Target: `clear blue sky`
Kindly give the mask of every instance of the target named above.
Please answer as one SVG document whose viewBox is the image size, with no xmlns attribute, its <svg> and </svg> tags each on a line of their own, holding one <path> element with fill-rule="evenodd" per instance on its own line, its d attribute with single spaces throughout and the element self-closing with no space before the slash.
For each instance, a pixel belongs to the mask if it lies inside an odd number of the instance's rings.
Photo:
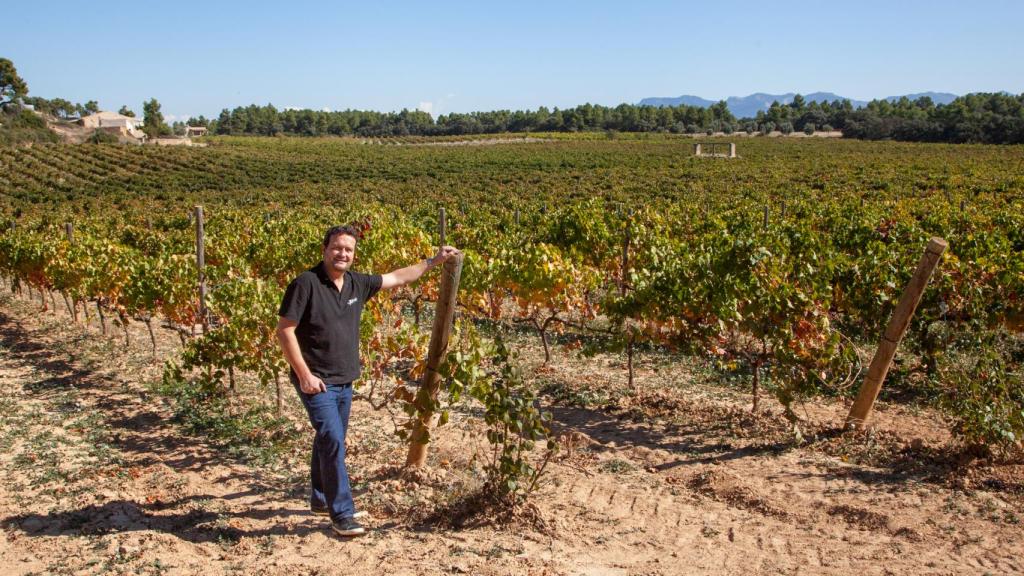
<svg viewBox="0 0 1024 576">
<path fill-rule="evenodd" d="M 283 107 L 392 110 L 422 107 L 435 113 L 572 106 L 586 102 L 614 105 L 653 96 L 697 95 L 712 99 L 763 93 L 831 91 L 857 100 L 924 91 L 954 92 L 995 91 L 1024 92 L 1024 2 L 1019 0 L 957 1 L 767 2 L 519 1 L 504 4 L 466 1 L 260 2 L 54 1 L 42 3 L 17 0 L 4 3 L 0 56 L 12 59 L 33 95 L 82 102 L 95 98 L 105 110 L 126 104 L 140 114 L 142 101 L 155 96 L 170 120 L 201 114 L 215 117 L 221 109 L 254 103 Z"/>
</svg>

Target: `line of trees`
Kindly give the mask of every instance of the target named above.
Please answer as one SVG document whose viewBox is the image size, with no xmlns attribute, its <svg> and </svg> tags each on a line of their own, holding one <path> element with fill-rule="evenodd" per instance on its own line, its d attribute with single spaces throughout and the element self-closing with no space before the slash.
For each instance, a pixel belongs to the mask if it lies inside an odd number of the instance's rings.
<svg viewBox="0 0 1024 576">
<path fill-rule="evenodd" d="M 895 102 L 875 101 L 849 115 L 843 125 L 843 136 L 871 140 L 888 139 L 910 141 L 966 143 L 1024 144 L 1024 94 L 1014 95 L 1003 93 L 973 93 L 958 98 L 947 105 L 935 105 L 928 97 L 910 101 L 905 98 Z"/>
<path fill-rule="evenodd" d="M 746 130 L 766 133 L 776 129 L 785 133 L 796 131 L 813 133 L 817 130 L 841 129 L 844 137 L 873 140 L 891 140 L 933 142 L 1009 144 L 1024 143 L 1024 94 L 1016 95 L 1001 93 L 973 93 L 957 98 L 947 105 L 936 105 L 929 96 L 911 100 L 905 97 L 895 100 L 873 100 L 862 108 L 854 109 L 849 101 L 817 102 L 806 103 L 798 94 L 790 104 L 773 103 L 766 111 L 758 112 L 755 118 L 743 121 Z"/>
<path fill-rule="evenodd" d="M 775 100 L 767 110 L 758 112 L 754 118 L 742 121 L 744 131 L 767 133 L 778 131 L 787 134 L 797 130 L 812 134 L 816 131 L 840 130 L 845 126 L 846 120 L 855 110 L 850 100 L 837 100 L 830 102 L 807 101 L 798 93 L 789 104 L 782 104 Z"/>
<path fill-rule="evenodd" d="M 31 105 L 38 112 L 45 113 L 58 118 L 66 119 L 85 116 L 101 111 L 96 100 L 91 100 L 85 103 L 75 103 L 62 98 L 58 98 L 48 99 L 40 97 L 31 97 L 27 96 L 20 99 L 27 105 Z"/>
<path fill-rule="evenodd" d="M 788 104 L 775 103 L 752 118 L 736 119 L 723 101 L 707 108 L 692 106 L 659 107 L 624 104 L 614 107 L 587 104 L 559 110 L 542 107 L 534 111 L 503 111 L 443 114 L 435 120 L 426 112 L 405 110 L 393 113 L 351 110 L 332 112 L 291 109 L 280 111 L 271 105 L 239 107 L 232 110 L 224 109 L 217 120 L 209 123 L 212 133 L 228 135 L 297 135 L 308 136 L 341 135 L 373 136 L 452 135 L 539 131 L 563 132 L 592 131 L 701 133 L 745 131 L 749 134 L 779 132 L 786 134 L 796 131 L 812 134 L 817 131 L 841 130 L 845 137 L 876 140 L 883 139 L 936 142 L 1024 143 L 1024 94 L 1016 96 L 1002 93 L 975 93 L 960 97 L 946 105 L 936 105 L 928 96 L 912 100 L 905 97 L 894 101 L 876 100 L 856 110 L 850 101 L 807 102 L 799 94 Z M 192 119 L 188 125 L 205 125 Z"/>
<path fill-rule="evenodd" d="M 587 104 L 565 109 L 541 107 L 534 111 L 512 111 L 506 110 L 440 115 L 435 121 L 427 112 L 406 110 L 391 113 L 351 110 L 329 112 L 308 110 L 278 110 L 272 105 L 239 107 L 232 110 L 224 109 L 211 127 L 216 134 L 233 135 L 298 135 L 311 136 L 334 135 L 383 136 L 484 134 L 504 132 L 612 130 L 627 132 L 695 132 L 710 129 L 731 131 L 738 123 L 723 101 L 707 108 L 693 106 L 659 107 L 624 104 L 614 107 Z"/>
</svg>

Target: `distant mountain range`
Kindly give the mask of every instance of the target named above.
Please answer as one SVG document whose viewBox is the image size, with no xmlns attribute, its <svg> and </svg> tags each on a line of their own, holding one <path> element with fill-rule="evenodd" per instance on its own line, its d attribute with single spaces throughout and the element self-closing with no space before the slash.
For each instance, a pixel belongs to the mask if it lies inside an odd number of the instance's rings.
<svg viewBox="0 0 1024 576">
<path fill-rule="evenodd" d="M 742 97 L 733 96 L 726 99 L 726 103 L 730 111 L 738 118 L 753 117 L 760 110 L 767 110 L 774 100 L 786 105 L 794 99 L 795 93 L 778 94 L 757 93 Z M 640 101 L 639 105 L 668 106 L 688 105 L 693 106 L 708 107 L 718 102 L 691 95 L 685 95 L 674 98 L 668 97 L 659 97 L 645 98 Z M 815 92 L 801 95 L 807 103 L 814 101 L 819 102 L 841 100 L 849 100 L 854 107 L 864 107 L 868 102 L 844 97 L 830 92 Z M 936 104 L 948 104 L 958 96 L 950 93 L 932 92 L 924 92 L 904 95 L 912 100 L 928 95 Z M 891 96 L 884 99 L 892 102 L 904 96 Z"/>
</svg>

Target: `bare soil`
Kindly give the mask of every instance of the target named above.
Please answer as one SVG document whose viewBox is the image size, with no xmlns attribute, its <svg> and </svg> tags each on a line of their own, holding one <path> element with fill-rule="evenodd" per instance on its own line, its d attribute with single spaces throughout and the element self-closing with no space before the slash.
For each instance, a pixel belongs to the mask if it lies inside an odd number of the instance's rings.
<svg viewBox="0 0 1024 576">
<path fill-rule="evenodd" d="M 1024 515 L 1024 471 L 1018 463 L 966 462 L 955 453 L 940 418 L 926 410 L 881 406 L 872 433 L 845 434 L 835 428 L 848 408 L 841 402 L 819 402 L 805 407 L 804 444 L 798 444 L 775 410 L 751 417 L 747 398 L 732 389 L 701 384 L 692 366 L 641 357 L 640 394 L 604 394 L 624 380 L 620 359 L 610 356 L 583 361 L 557 347 L 553 366 L 539 366 L 540 349 L 525 340 L 520 348 L 537 385 L 560 391 L 549 399 L 563 447 L 527 513 L 504 525 L 481 513 L 464 519 L 450 516 L 471 506 L 487 444 L 472 406 L 459 411 L 433 438 L 428 469 L 415 480 L 399 471 L 405 448 L 393 435 L 391 417 L 359 401 L 353 410 L 349 460 L 358 506 L 371 513 L 369 536 L 348 540 L 333 536 L 324 519 L 306 510 L 305 447 L 311 432 L 290 389 L 284 415 L 291 420 L 296 449 L 265 463 L 186 432 L 147 383 L 159 379 L 163 358 L 172 358 L 180 344 L 170 331 L 160 331 L 155 356 L 143 325 L 132 325 L 127 349 L 119 328 L 102 337 L 95 319 L 87 328 L 73 323 L 64 310 L 40 312 L 40 304 L 4 294 L 0 301 L 0 570 L 4 574 L 526 574 L 549 575 L 773 574 L 1024 574 L 1021 520 Z M 239 394 L 258 394 L 255 385 L 240 379 Z M 605 395 L 597 402 L 580 401 L 589 394 Z"/>
<path fill-rule="evenodd" d="M 82 144 L 93 134 L 94 129 L 84 127 L 72 122 L 58 120 L 50 116 L 44 115 L 48 128 L 60 136 L 63 142 L 69 144 Z"/>
</svg>

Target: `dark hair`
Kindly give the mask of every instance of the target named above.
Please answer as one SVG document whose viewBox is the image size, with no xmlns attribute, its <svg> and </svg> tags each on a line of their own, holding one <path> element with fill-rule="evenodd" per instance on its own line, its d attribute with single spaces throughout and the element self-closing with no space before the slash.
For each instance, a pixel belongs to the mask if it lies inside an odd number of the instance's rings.
<svg viewBox="0 0 1024 576">
<path fill-rule="evenodd" d="M 334 226 L 328 229 L 325 234 L 322 245 L 326 248 L 332 240 L 334 236 L 341 235 L 347 235 L 353 237 L 358 242 L 361 235 L 355 227 L 351 225 L 337 225 L 339 226 Z"/>
</svg>

